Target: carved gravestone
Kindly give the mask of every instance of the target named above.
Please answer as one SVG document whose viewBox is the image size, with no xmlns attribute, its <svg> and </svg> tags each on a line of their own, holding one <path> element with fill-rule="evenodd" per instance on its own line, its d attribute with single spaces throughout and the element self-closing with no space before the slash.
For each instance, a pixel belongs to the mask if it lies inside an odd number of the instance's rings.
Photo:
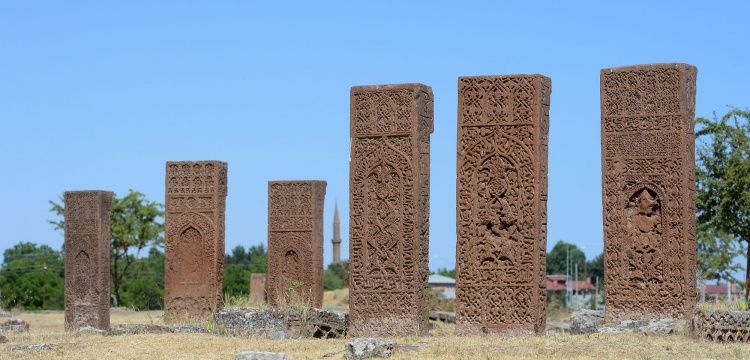
<svg viewBox="0 0 750 360">
<path fill-rule="evenodd" d="M 429 178 L 430 135 L 433 130 L 433 99 L 431 87 L 420 84 L 401 84 L 397 85 L 361 86 L 351 88 L 350 230 L 350 309 L 351 331 L 354 336 L 372 335 L 378 336 L 414 335 L 428 330 L 428 306 Z"/>
<path fill-rule="evenodd" d="M 223 306 L 222 283 L 224 260 L 224 216 L 227 191 L 227 163 L 218 161 L 199 161 L 195 162 L 167 162 L 166 177 L 165 252 L 165 317 L 169 319 L 180 317 L 203 317 L 211 314 Z"/>
<path fill-rule="evenodd" d="M 250 290 L 249 299 L 251 303 L 260 304 L 266 302 L 266 280 L 267 278 L 266 273 L 252 273 L 250 279 Z"/>
<path fill-rule="evenodd" d="M 458 118 L 457 208 L 456 330 L 458 334 L 497 333 L 544 333 L 546 320 L 546 243 L 547 153 L 551 80 L 541 75 L 459 77 Z"/>
<path fill-rule="evenodd" d="M 268 292 L 269 304 L 276 306 L 290 302 L 301 302 L 312 307 L 321 308 L 323 299 L 323 213 L 326 181 L 269 181 L 268 186 L 268 205 L 269 209 L 268 228 L 269 263 Z"/>
<path fill-rule="evenodd" d="M 605 277 L 605 318 L 606 322 L 660 318 L 689 319 L 695 309 L 696 295 L 696 251 L 694 139 L 693 126 L 695 98 L 696 67 L 684 64 L 658 64 L 605 69 L 601 71 L 602 152 Z"/>
<path fill-rule="evenodd" d="M 67 329 L 74 330 L 87 326 L 108 331 L 110 320 L 109 307 L 110 295 L 110 216 L 113 193 L 106 191 L 72 191 L 64 193 L 64 242 L 65 246 L 64 267 L 65 274 L 64 281 L 65 324 Z"/>
</svg>

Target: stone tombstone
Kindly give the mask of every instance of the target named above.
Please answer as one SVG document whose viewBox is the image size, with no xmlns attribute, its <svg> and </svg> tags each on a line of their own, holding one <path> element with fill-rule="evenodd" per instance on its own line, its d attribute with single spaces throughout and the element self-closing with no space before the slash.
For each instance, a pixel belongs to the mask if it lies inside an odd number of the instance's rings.
<svg viewBox="0 0 750 360">
<path fill-rule="evenodd" d="M 252 273 L 250 279 L 250 286 L 249 299 L 251 303 L 256 303 L 258 304 L 266 302 L 266 280 L 267 278 L 266 273 Z"/>
<path fill-rule="evenodd" d="M 463 77 L 458 79 L 457 200 L 456 329 L 457 334 L 497 333 L 508 334 L 544 334 L 546 322 L 546 294 L 547 158 L 551 80 L 542 74 Z"/>
<path fill-rule="evenodd" d="M 350 306 L 351 332 L 353 336 L 391 336 L 425 334 L 429 327 L 428 290 L 429 199 L 430 135 L 433 130 L 433 96 L 431 87 L 421 84 L 359 86 L 351 88 L 350 105 L 350 126 L 351 142 L 350 165 Z"/>
<path fill-rule="evenodd" d="M 696 247 L 694 134 L 693 129 L 697 68 L 684 64 L 655 64 L 603 69 L 601 75 L 602 172 L 605 274 L 605 321 L 641 320 L 661 318 L 690 319 L 696 305 Z"/>
<path fill-rule="evenodd" d="M 268 186 L 268 243 L 269 259 L 268 296 L 269 304 L 277 306 L 290 301 L 300 301 L 309 306 L 316 308 L 322 307 L 323 295 L 323 215 L 326 181 L 307 180 L 309 181 L 269 181 Z M 294 292 L 295 298 L 288 297 Z"/>
<path fill-rule="evenodd" d="M 164 296 L 165 318 L 170 319 L 181 317 L 207 317 L 223 306 L 222 280 L 224 263 L 224 252 L 225 205 L 227 190 L 227 163 L 218 161 L 185 161 L 183 162 L 167 162 L 166 167 L 165 257 L 165 289 Z"/>
<path fill-rule="evenodd" d="M 64 273 L 65 328 L 72 331 L 86 326 L 108 331 L 110 322 L 109 304 L 110 300 L 110 228 L 113 193 L 106 191 L 70 191 L 64 193 Z"/>
</svg>

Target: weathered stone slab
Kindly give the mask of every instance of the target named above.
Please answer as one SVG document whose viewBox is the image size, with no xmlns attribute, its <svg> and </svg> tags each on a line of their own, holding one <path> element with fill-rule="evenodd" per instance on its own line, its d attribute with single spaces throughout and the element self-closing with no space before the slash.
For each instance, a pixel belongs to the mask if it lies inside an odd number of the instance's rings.
<svg viewBox="0 0 750 360">
<path fill-rule="evenodd" d="M 696 67 L 684 64 L 656 64 L 604 69 L 601 73 L 602 154 L 605 276 L 605 318 L 608 323 L 624 320 L 643 320 L 667 318 L 689 320 L 695 308 L 696 298 L 696 248 L 694 136 L 693 129 L 695 99 Z"/>
<path fill-rule="evenodd" d="M 149 324 L 119 324 L 111 327 L 107 334 L 112 336 L 125 335 L 155 334 L 178 333 L 209 333 L 209 330 L 200 326 L 184 324 L 167 324 L 163 325 Z"/>
<path fill-rule="evenodd" d="M 345 350 L 344 355 L 346 359 L 352 359 L 357 360 L 375 358 L 390 358 L 394 353 L 396 346 L 396 342 L 392 339 L 370 338 L 356 338 L 349 341 L 345 346 Z"/>
<path fill-rule="evenodd" d="M 251 303 L 261 304 L 266 302 L 266 280 L 267 278 L 266 273 L 252 273 L 250 279 L 250 286 L 249 299 Z"/>
<path fill-rule="evenodd" d="M 421 84 L 360 86 L 351 88 L 350 131 L 351 136 L 350 175 L 350 301 L 351 332 L 356 336 L 390 336 L 422 334 L 429 329 L 428 302 L 429 192 L 430 135 L 433 130 L 433 97 L 431 88 Z"/>
<path fill-rule="evenodd" d="M 38 344 L 32 344 L 14 345 L 10 348 L 12 352 L 22 352 L 39 351 L 50 350 L 55 348 L 58 344 L 50 343 L 40 343 Z"/>
<path fill-rule="evenodd" d="M 64 193 L 64 243 L 65 249 L 64 266 L 65 272 L 64 281 L 65 327 L 72 331 L 84 326 L 89 326 L 99 329 L 108 329 L 110 314 L 109 310 L 110 292 L 110 222 L 113 193 L 106 191 L 72 191 Z"/>
<path fill-rule="evenodd" d="M 671 335 L 686 331 L 687 322 L 684 320 L 678 320 L 667 318 L 663 319 L 637 320 L 625 320 L 612 323 L 608 323 L 601 326 L 597 329 L 597 332 L 602 333 L 642 333 L 654 335 Z"/>
<path fill-rule="evenodd" d="M 348 314 L 316 309 L 290 309 L 283 311 L 273 308 L 264 309 L 252 308 L 227 308 L 219 311 L 214 315 L 214 321 L 226 334 L 238 336 L 260 337 L 274 339 L 307 338 L 320 338 L 325 339 L 346 337 L 349 325 Z"/>
<path fill-rule="evenodd" d="M 222 282 L 224 259 L 224 216 L 227 191 L 227 163 L 218 161 L 198 161 L 194 162 L 167 162 L 166 167 L 165 261 L 165 317 L 167 321 L 180 317 L 201 317 L 208 316 L 223 306 Z"/>
<path fill-rule="evenodd" d="M 0 323 L 0 332 L 8 331 L 13 332 L 28 332 L 30 327 L 27 321 L 16 319 L 10 319 Z"/>
<path fill-rule="evenodd" d="M 245 351 L 235 355 L 235 360 L 293 360 L 294 358 L 290 355 L 283 353 L 267 352 Z"/>
<path fill-rule="evenodd" d="M 601 310 L 594 310 L 582 309 L 572 313 L 569 330 L 573 334 L 585 334 L 597 332 L 599 323 L 604 320 L 604 312 Z"/>
<path fill-rule="evenodd" d="M 724 311 L 715 310 L 711 311 L 698 311 L 694 319 L 694 334 L 700 338 L 716 342 L 750 342 L 750 312 L 746 311 Z"/>
<path fill-rule="evenodd" d="M 457 203 L 456 332 L 460 334 L 494 333 L 543 334 L 545 330 L 546 312 L 546 246 L 547 158 L 551 80 L 543 75 L 504 75 L 459 78 Z"/>
<path fill-rule="evenodd" d="M 269 304 L 274 306 L 299 303 L 316 308 L 322 307 L 323 295 L 323 213 L 326 181 L 269 181 L 268 186 L 268 237 L 269 259 L 267 286 Z"/>
</svg>

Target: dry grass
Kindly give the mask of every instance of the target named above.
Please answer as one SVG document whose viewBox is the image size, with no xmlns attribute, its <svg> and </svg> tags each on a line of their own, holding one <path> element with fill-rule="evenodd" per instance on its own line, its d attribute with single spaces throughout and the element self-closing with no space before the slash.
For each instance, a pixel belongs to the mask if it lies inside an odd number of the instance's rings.
<svg viewBox="0 0 750 360">
<path fill-rule="evenodd" d="M 31 330 L 26 334 L 9 334 L 10 343 L 0 345 L 0 358 L 31 359 L 230 359 L 238 352 L 250 350 L 292 353 L 297 359 L 318 359 L 327 354 L 334 354 L 327 359 L 342 359 L 345 340 L 260 340 L 199 334 L 172 334 L 117 336 L 79 335 L 64 332 L 62 311 L 45 313 L 22 313 L 17 317 L 30 322 Z M 750 344 L 717 344 L 681 336 L 648 336 L 637 334 L 598 334 L 583 336 L 562 335 L 545 337 L 457 337 L 452 335 L 453 325 L 437 324 L 429 337 L 412 337 L 396 339 L 400 346 L 394 359 L 660 359 L 746 359 L 750 353 Z M 137 312 L 113 310 L 111 320 L 113 324 L 134 323 L 162 323 L 161 312 Z M 49 342 L 58 344 L 56 349 L 48 351 L 19 353 L 10 351 L 11 345 L 36 343 Z"/>
</svg>

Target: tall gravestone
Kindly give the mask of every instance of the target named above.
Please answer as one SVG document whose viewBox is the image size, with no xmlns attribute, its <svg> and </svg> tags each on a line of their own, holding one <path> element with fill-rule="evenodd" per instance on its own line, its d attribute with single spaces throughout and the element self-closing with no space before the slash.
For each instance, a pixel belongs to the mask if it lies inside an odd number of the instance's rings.
<svg viewBox="0 0 750 360">
<path fill-rule="evenodd" d="M 249 299 L 251 303 L 261 304 L 266 302 L 266 287 L 267 273 L 252 273 L 250 279 L 250 288 Z"/>
<path fill-rule="evenodd" d="M 433 130 L 433 97 L 431 88 L 421 84 L 394 85 L 359 86 L 351 88 L 350 222 L 350 331 L 355 336 L 369 335 L 382 336 L 412 335 L 426 332 L 428 328 L 428 297 L 429 193 L 430 135 Z"/>
<path fill-rule="evenodd" d="M 323 299 L 323 215 L 326 181 L 269 181 L 268 186 L 268 236 L 269 258 L 268 293 L 269 304 L 276 306 L 292 301 L 301 302 L 312 307 L 321 308 Z"/>
<path fill-rule="evenodd" d="M 547 156 L 551 80 L 541 75 L 506 75 L 500 76 L 459 77 L 458 114 L 457 210 L 456 332 L 460 334 L 497 333 L 544 333 L 546 321 L 546 246 Z"/>
<path fill-rule="evenodd" d="M 103 330 L 108 330 L 110 321 L 109 307 L 110 295 L 110 218 L 113 193 L 106 191 L 71 191 L 64 194 L 64 242 L 65 246 L 64 267 L 65 274 L 64 281 L 65 325 L 67 329 L 75 330 L 81 327 L 88 326 Z"/>
<path fill-rule="evenodd" d="M 696 298 L 696 247 L 694 137 L 693 128 L 697 70 L 694 66 L 683 64 L 656 64 L 605 69 L 601 71 L 602 157 L 605 278 L 605 321 L 663 318 L 690 319 L 695 308 Z"/>
<path fill-rule="evenodd" d="M 224 262 L 224 228 L 225 204 L 227 192 L 227 163 L 218 161 L 187 161 L 183 162 L 167 162 L 166 169 L 165 259 L 165 287 L 164 302 L 166 318 L 185 317 L 204 317 L 223 307 L 222 281 Z"/>
</svg>

